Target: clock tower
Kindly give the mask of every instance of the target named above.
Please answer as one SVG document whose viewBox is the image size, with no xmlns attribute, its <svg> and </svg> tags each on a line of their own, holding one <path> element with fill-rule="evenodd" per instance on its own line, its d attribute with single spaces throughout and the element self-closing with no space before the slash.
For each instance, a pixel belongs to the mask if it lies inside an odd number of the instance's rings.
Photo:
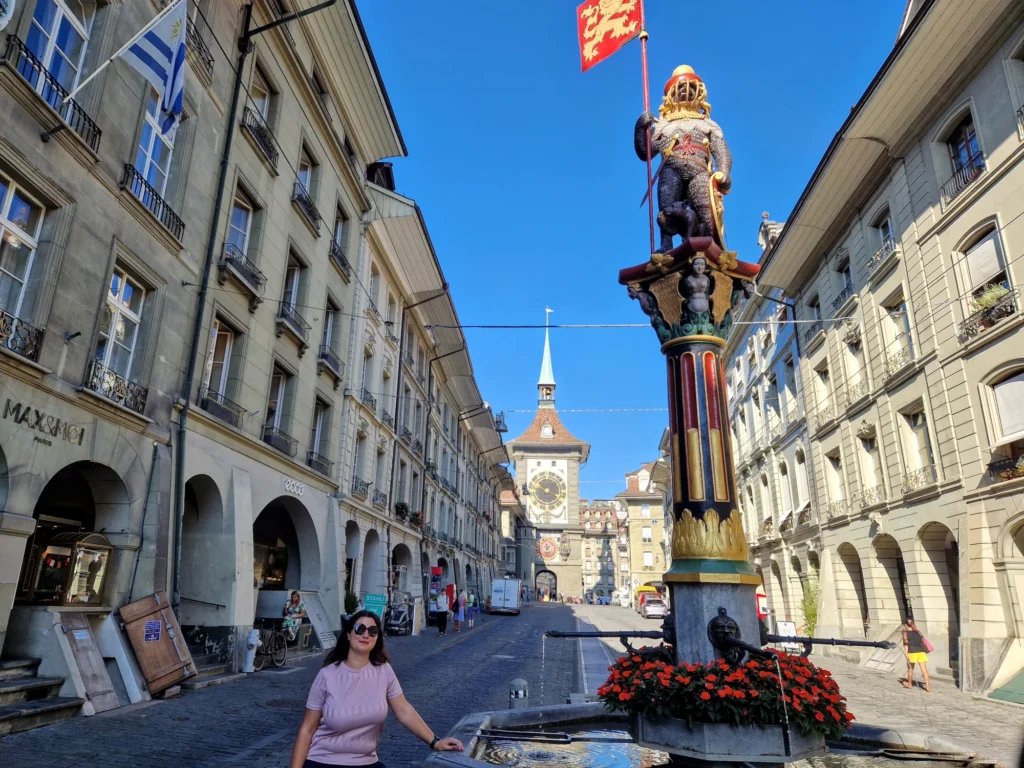
<svg viewBox="0 0 1024 768">
<path fill-rule="evenodd" d="M 579 519 L 579 470 L 588 458 L 590 445 L 572 435 L 561 422 L 555 406 L 555 380 L 553 372 L 549 332 L 546 327 L 542 362 L 538 384 L 538 409 L 531 424 L 520 436 L 509 442 L 510 455 L 515 465 L 516 480 L 535 539 L 534 552 L 524 548 L 523 555 L 534 559 L 535 583 L 528 585 L 540 600 L 548 593 L 554 600 L 559 592 L 566 596 L 583 596 L 582 529 Z"/>
</svg>

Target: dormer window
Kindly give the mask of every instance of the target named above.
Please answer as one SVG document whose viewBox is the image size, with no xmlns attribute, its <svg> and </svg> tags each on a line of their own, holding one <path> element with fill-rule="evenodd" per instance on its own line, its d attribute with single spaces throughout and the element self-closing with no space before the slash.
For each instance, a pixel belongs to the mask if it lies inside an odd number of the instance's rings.
<svg viewBox="0 0 1024 768">
<path fill-rule="evenodd" d="M 550 424 L 546 424 L 542 427 L 541 434 L 542 438 L 546 438 L 549 439 L 553 438 L 553 429 Z"/>
</svg>

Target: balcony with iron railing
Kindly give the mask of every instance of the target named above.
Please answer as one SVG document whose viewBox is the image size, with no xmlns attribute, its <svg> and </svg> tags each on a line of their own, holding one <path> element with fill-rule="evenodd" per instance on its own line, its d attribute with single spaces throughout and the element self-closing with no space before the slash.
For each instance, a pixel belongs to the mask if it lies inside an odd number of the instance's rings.
<svg viewBox="0 0 1024 768">
<path fill-rule="evenodd" d="M 937 475 L 935 465 L 927 465 L 917 469 L 908 471 L 905 475 L 902 488 L 904 495 L 916 492 L 934 485 L 937 483 Z"/>
<path fill-rule="evenodd" d="M 319 235 L 321 228 L 322 218 L 317 208 L 312 199 L 311 193 L 300 181 L 296 181 L 293 188 L 292 202 L 315 232 Z"/>
<path fill-rule="evenodd" d="M 887 382 L 911 363 L 915 357 L 909 333 L 905 332 L 898 335 L 896 339 L 886 348 L 885 354 L 884 377 Z"/>
<path fill-rule="evenodd" d="M 385 409 L 381 407 L 380 412 L 380 420 L 383 425 L 391 429 L 394 429 L 395 422 L 394 420 L 394 416 Z"/>
<path fill-rule="evenodd" d="M 804 328 L 803 337 L 805 345 L 810 345 L 812 341 L 816 340 L 819 334 L 823 333 L 824 329 L 823 321 L 820 319 L 816 319 L 812 322 L 806 323 Z"/>
<path fill-rule="evenodd" d="M 224 243 L 223 253 L 218 263 L 219 274 L 218 281 L 222 285 L 226 280 L 228 271 L 234 274 L 241 284 L 251 292 L 252 296 L 250 308 L 254 309 L 253 304 L 258 304 L 265 291 L 266 277 L 246 256 L 234 243 Z"/>
<path fill-rule="evenodd" d="M 38 362 L 43 335 L 43 331 L 33 326 L 10 313 L 0 310 L 0 347 L 33 362 Z"/>
<path fill-rule="evenodd" d="M 797 525 L 801 526 L 809 524 L 811 521 L 811 510 L 809 506 L 806 506 L 799 511 Z"/>
<path fill-rule="evenodd" d="M 102 131 L 75 99 L 66 100 L 68 92 L 58 80 L 28 48 L 22 40 L 13 34 L 6 37 L 6 48 L 0 66 L 6 65 L 12 68 L 24 81 L 94 153 L 98 152 Z"/>
<path fill-rule="evenodd" d="M 367 499 L 370 484 L 366 481 L 357 476 L 354 476 L 351 484 L 351 495 L 364 499 Z"/>
<path fill-rule="evenodd" d="M 385 325 L 385 337 L 387 341 L 395 345 L 398 345 L 398 339 L 397 335 L 393 332 L 391 323 L 393 322 L 389 320 Z"/>
<path fill-rule="evenodd" d="M 1016 300 L 1017 291 L 1008 289 L 1003 286 L 997 288 L 1007 291 L 1000 297 L 997 292 L 992 290 L 987 290 L 980 300 L 976 300 L 972 306 L 976 310 L 959 325 L 959 338 L 962 343 L 966 343 L 1002 320 L 1017 313 Z M 985 296 L 993 296 L 992 301 L 987 300 Z M 977 306 L 983 302 L 986 306 Z"/>
<path fill-rule="evenodd" d="M 148 389 L 130 380 L 113 370 L 102 365 L 99 361 L 94 359 L 89 366 L 84 384 L 86 389 L 102 396 L 140 415 L 144 414 L 148 393 Z"/>
<path fill-rule="evenodd" d="M 352 267 L 345 254 L 345 248 L 337 243 L 332 241 L 329 252 L 329 257 L 332 262 L 338 269 L 346 280 L 351 280 Z"/>
<path fill-rule="evenodd" d="M 941 186 L 941 203 L 944 208 L 954 201 L 966 188 L 981 176 L 985 169 L 984 157 L 980 151 L 974 155 Z"/>
<path fill-rule="evenodd" d="M 847 504 L 845 499 L 837 499 L 824 504 L 824 510 L 825 518 L 828 520 L 832 520 L 845 515 L 847 512 Z"/>
<path fill-rule="evenodd" d="M 291 457 L 295 456 L 297 452 L 297 440 L 293 438 L 285 432 L 272 424 L 265 424 L 263 430 L 262 436 L 263 442 Z"/>
<path fill-rule="evenodd" d="M 421 440 L 418 439 L 413 442 L 413 451 L 418 455 L 423 455 L 423 445 Z"/>
<path fill-rule="evenodd" d="M 773 536 L 775 530 L 773 518 L 769 517 L 764 520 L 760 526 L 759 533 L 760 538 L 767 538 Z"/>
<path fill-rule="evenodd" d="M 860 492 L 858 499 L 859 506 L 862 509 L 881 504 L 885 502 L 887 494 L 884 485 L 879 485 L 871 487 L 865 488 Z"/>
<path fill-rule="evenodd" d="M 124 165 L 120 188 L 129 190 L 142 204 L 171 234 L 176 240 L 181 241 L 184 233 L 185 224 L 182 220 L 148 182 L 133 164 L 128 163 Z"/>
<path fill-rule="evenodd" d="M 788 514 L 779 526 L 779 531 L 781 535 L 788 535 L 794 531 L 795 525 L 794 517 L 792 514 Z"/>
<path fill-rule="evenodd" d="M 191 18 L 186 18 L 186 30 L 187 50 L 193 54 L 201 64 L 202 71 L 205 72 L 208 79 L 212 79 L 214 64 L 214 58 L 210 49 L 199 30 Z"/>
<path fill-rule="evenodd" d="M 988 468 L 989 479 L 998 482 L 1002 482 L 1024 478 L 1024 456 L 1015 458 L 1007 458 L 995 460 L 989 463 Z"/>
<path fill-rule="evenodd" d="M 200 408 L 221 420 L 237 428 L 242 429 L 244 418 L 247 412 L 243 407 L 228 398 L 223 394 L 211 389 L 207 389 L 202 392 L 199 402 Z"/>
<path fill-rule="evenodd" d="M 295 306 L 282 302 L 279 308 L 276 320 L 277 330 L 277 336 L 281 336 L 284 330 L 291 332 L 300 343 L 300 356 L 308 346 L 308 338 L 311 327 L 297 310 Z"/>
<path fill-rule="evenodd" d="M 330 372 L 338 381 L 342 376 L 342 363 L 338 354 L 334 351 L 330 345 L 321 345 L 318 352 L 317 361 L 320 366 Z"/>
<path fill-rule="evenodd" d="M 361 402 L 375 412 L 377 409 L 377 402 L 375 398 L 366 387 L 362 387 L 360 396 Z"/>
<path fill-rule="evenodd" d="M 412 433 L 408 426 L 401 426 L 399 435 L 402 440 L 409 441 L 412 439 Z"/>
<path fill-rule="evenodd" d="M 844 285 L 844 287 L 833 301 L 831 307 L 833 316 L 837 315 L 844 306 L 851 298 L 853 295 L 853 289 L 852 285 Z"/>
<path fill-rule="evenodd" d="M 865 398 L 870 394 L 870 383 L 866 375 L 862 375 L 855 380 L 848 383 L 846 391 L 846 403 L 847 407 L 851 406 Z"/>
<path fill-rule="evenodd" d="M 890 256 L 896 252 L 897 248 L 897 242 L 892 238 L 887 236 L 883 241 L 880 247 L 874 254 L 867 264 L 866 270 L 868 275 L 874 275 L 884 263 L 886 263 Z"/>
<path fill-rule="evenodd" d="M 808 426 L 811 432 L 816 432 L 832 422 L 835 418 L 835 411 L 831 402 L 829 401 L 820 404 L 814 409 L 808 412 L 807 418 Z"/>
<path fill-rule="evenodd" d="M 307 466 L 322 475 L 330 476 L 334 465 L 334 463 L 315 451 L 310 450 L 307 454 Z"/>
<path fill-rule="evenodd" d="M 276 172 L 279 156 L 277 145 L 273 133 L 267 124 L 263 116 L 246 106 L 243 112 L 243 128 L 265 160 Z"/>
</svg>

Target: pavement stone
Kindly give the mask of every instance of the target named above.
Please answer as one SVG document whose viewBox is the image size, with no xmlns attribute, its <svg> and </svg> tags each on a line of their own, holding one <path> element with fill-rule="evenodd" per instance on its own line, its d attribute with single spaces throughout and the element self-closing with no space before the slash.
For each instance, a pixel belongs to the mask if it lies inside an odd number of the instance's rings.
<svg viewBox="0 0 1024 768">
<path fill-rule="evenodd" d="M 283 768 L 288 765 L 294 737 L 302 717 L 307 691 L 321 664 L 316 657 L 280 671 L 265 670 L 225 684 L 181 694 L 169 700 L 121 709 L 93 717 L 82 717 L 23 733 L 0 738 L 0 765 L 4 768 L 53 768 L 232 766 Z M 508 682 L 517 677 L 528 679 L 532 705 L 565 703 L 569 694 L 579 689 L 578 643 L 541 639 L 545 629 L 575 630 L 576 622 L 570 607 L 533 603 L 519 617 L 487 616 L 477 619 L 476 628 L 457 634 L 450 629 L 444 638 L 429 628 L 422 636 L 387 638 L 392 663 L 406 696 L 436 733 L 447 734 L 465 714 L 508 707 Z M 426 747 L 390 716 L 381 737 L 379 757 L 389 768 L 418 765 L 428 754 Z"/>
<path fill-rule="evenodd" d="M 1012 766 L 1024 765 L 1021 759 L 1024 748 L 1024 709 L 975 697 L 958 689 L 952 683 L 933 680 L 931 694 L 921 688 L 907 689 L 901 685 L 902 677 L 867 669 L 834 657 L 812 654 L 813 663 L 831 671 L 858 722 L 908 734 L 923 734 L 959 745 L 964 750 Z M 603 631 L 618 631 L 630 629 L 658 629 L 658 621 L 644 619 L 627 607 L 574 605 L 576 615 Z M 605 647 L 610 659 L 617 658 L 623 651 L 617 641 L 605 640 Z M 638 646 L 654 643 L 640 640 Z"/>
</svg>

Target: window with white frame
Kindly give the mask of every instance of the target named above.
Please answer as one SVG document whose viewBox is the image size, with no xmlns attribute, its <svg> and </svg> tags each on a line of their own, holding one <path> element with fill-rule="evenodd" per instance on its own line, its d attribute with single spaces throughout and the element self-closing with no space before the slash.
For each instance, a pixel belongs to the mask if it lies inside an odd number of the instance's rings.
<svg viewBox="0 0 1024 768">
<path fill-rule="evenodd" d="M 798 448 L 794 456 L 798 507 L 802 508 L 809 503 L 809 485 L 806 461 L 805 455 L 802 449 Z"/>
<path fill-rule="evenodd" d="M 341 335 L 340 327 L 341 317 L 341 309 L 329 296 L 326 303 L 325 310 L 321 343 L 322 347 L 325 351 L 337 351 L 336 346 Z"/>
<path fill-rule="evenodd" d="M 881 323 L 883 337 L 887 345 L 886 350 L 886 358 L 891 370 L 910 361 L 914 358 L 914 353 L 910 328 L 909 309 L 901 291 L 883 304 Z"/>
<path fill-rule="evenodd" d="M 651 517 L 651 504 L 641 504 L 641 517 L 647 518 Z"/>
<path fill-rule="evenodd" d="M 767 475 L 763 473 L 760 476 L 760 482 L 759 486 L 761 499 L 761 508 L 765 519 L 774 519 L 775 515 L 771 495 L 769 481 Z"/>
<path fill-rule="evenodd" d="M 145 290 L 120 268 L 115 268 L 112 274 L 100 324 L 100 332 L 95 356 L 99 364 L 125 378 L 130 378 L 134 360 L 141 322 Z"/>
<path fill-rule="evenodd" d="M 929 480 L 934 480 L 934 457 L 927 416 L 924 410 L 923 405 L 919 403 L 916 407 L 901 413 L 901 427 L 904 451 L 904 459 L 908 474 L 921 473 L 928 475 Z"/>
<path fill-rule="evenodd" d="M 21 319 L 33 265 L 35 260 L 44 213 L 44 208 L 33 200 L 28 194 L 10 179 L 0 174 L 0 311 Z"/>
<path fill-rule="evenodd" d="M 300 153 L 297 168 L 297 176 L 298 182 L 301 186 L 303 191 L 309 196 L 312 192 L 312 186 L 314 179 L 315 165 L 309 152 L 303 147 Z"/>
<path fill-rule="evenodd" d="M 883 258 L 892 252 L 895 248 L 896 243 L 895 238 L 895 232 L 893 228 L 891 218 L 887 208 L 882 215 L 876 219 L 876 222 L 872 228 L 874 232 L 875 244 L 879 258 Z"/>
<path fill-rule="evenodd" d="M 822 315 L 819 296 L 815 293 L 808 301 L 807 305 L 811 315 L 814 320 L 822 320 Z"/>
<path fill-rule="evenodd" d="M 831 384 L 830 375 L 827 363 L 824 363 L 815 369 L 815 386 L 817 403 L 823 408 L 827 408 L 831 403 Z"/>
<path fill-rule="evenodd" d="M 229 222 L 226 243 L 243 256 L 247 256 L 255 206 L 245 193 L 238 189 L 236 193 Z"/>
<path fill-rule="evenodd" d="M 164 195 L 174 146 L 174 131 L 164 134 L 161 129 L 160 101 L 155 89 L 149 88 L 146 112 L 134 165 L 138 172 L 158 195 Z M 136 193 L 142 196 L 145 192 L 137 189 Z"/>
<path fill-rule="evenodd" d="M 644 551 L 642 554 L 642 561 L 645 568 L 649 567 L 653 567 L 654 561 L 653 553 L 649 551 Z"/>
<path fill-rule="evenodd" d="M 779 478 L 779 484 L 781 493 L 782 511 L 785 516 L 793 511 L 793 500 L 791 483 L 792 479 L 789 474 L 787 464 L 781 461 L 778 468 Z"/>
<path fill-rule="evenodd" d="M 966 271 L 966 287 L 970 294 L 968 302 L 967 312 L 972 314 L 993 307 L 1010 292 L 1011 285 L 998 231 L 992 229 L 975 241 L 965 252 L 963 259 Z"/>
<path fill-rule="evenodd" d="M 322 457 L 328 453 L 330 426 L 330 406 L 318 397 L 315 401 L 312 422 L 310 442 L 310 450 Z"/>
<path fill-rule="evenodd" d="M 876 489 L 883 485 L 881 474 L 881 460 L 877 437 L 875 434 L 858 437 L 860 452 L 860 460 L 862 476 L 862 484 L 866 494 L 877 493 L 871 489 Z"/>
<path fill-rule="evenodd" d="M 839 449 L 836 449 L 825 455 L 826 460 L 825 465 L 828 496 L 829 500 L 833 502 L 838 502 L 844 500 L 844 487 L 842 473 L 842 459 Z"/>
<path fill-rule="evenodd" d="M 642 535 L 642 542 L 649 543 L 653 541 L 652 532 L 652 527 L 643 526 L 641 531 Z"/>
<path fill-rule="evenodd" d="M 348 218 L 343 210 L 340 206 L 336 209 L 336 213 L 333 231 L 333 243 L 340 253 L 344 254 L 346 250 L 346 243 L 348 222 Z"/>
<path fill-rule="evenodd" d="M 850 259 L 845 256 L 839 263 L 836 268 L 836 272 L 839 282 L 838 290 L 841 296 L 843 293 L 852 294 L 854 289 Z"/>
<path fill-rule="evenodd" d="M 38 0 L 30 24 L 25 46 L 41 61 L 43 66 L 67 92 L 73 91 L 79 81 L 98 3 L 90 0 Z M 31 81 L 48 103 L 58 109 L 66 93 L 58 92 L 40 73 L 29 68 Z"/>
<path fill-rule="evenodd" d="M 270 116 L 271 105 L 273 97 L 273 92 L 268 80 L 258 65 L 254 69 L 252 80 L 250 85 L 249 94 L 255 111 L 265 123 L 269 120 Z"/>
<path fill-rule="evenodd" d="M 999 442 L 1016 441 L 1024 440 L 1024 370 L 1018 370 L 1004 377 L 992 386 L 996 425 L 998 432 L 997 438 Z"/>
<path fill-rule="evenodd" d="M 211 393 L 223 396 L 227 395 L 230 362 L 234 344 L 235 334 L 220 318 L 215 317 L 211 325 L 210 342 L 207 357 L 204 388 Z"/>
<path fill-rule="evenodd" d="M 284 285 L 282 305 L 288 309 L 294 311 L 298 302 L 302 274 L 304 270 L 303 265 L 290 253 L 287 264 Z"/>
<path fill-rule="evenodd" d="M 282 430 L 285 423 L 285 401 L 290 378 L 290 374 L 282 369 L 275 365 L 273 370 L 267 404 L 265 427 L 277 430 Z"/>
</svg>

